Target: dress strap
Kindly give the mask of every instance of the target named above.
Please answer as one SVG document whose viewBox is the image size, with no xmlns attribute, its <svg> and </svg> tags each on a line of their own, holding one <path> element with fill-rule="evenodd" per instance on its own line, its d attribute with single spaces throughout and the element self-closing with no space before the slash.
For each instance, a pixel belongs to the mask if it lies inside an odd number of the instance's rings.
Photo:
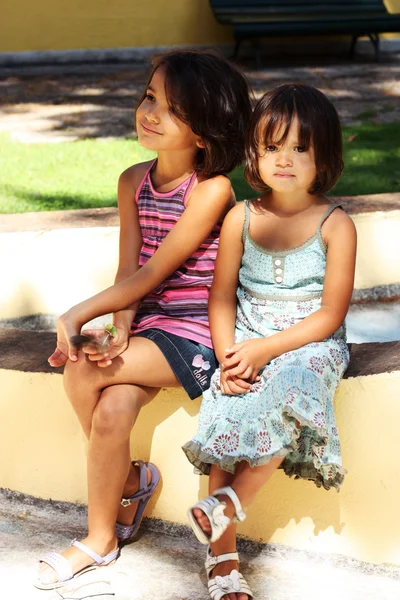
<svg viewBox="0 0 400 600">
<path fill-rule="evenodd" d="M 322 216 L 322 217 L 319 224 L 318 230 L 320 230 L 322 226 L 325 221 L 336 208 L 341 208 L 342 210 L 342 205 L 336 204 L 331 204 Z"/>
<path fill-rule="evenodd" d="M 192 175 L 190 177 L 189 182 L 186 189 L 184 193 L 183 202 L 186 209 L 187 203 L 187 201 L 191 191 L 197 178 L 197 174 L 195 170 Z"/>
<path fill-rule="evenodd" d="M 145 172 L 145 173 L 136 191 L 135 198 L 137 204 L 138 202 L 140 193 L 145 182 L 148 177 L 150 172 L 153 168 L 154 167 L 156 162 L 157 162 L 157 158 L 152 161 L 150 165 Z"/>
<path fill-rule="evenodd" d="M 242 232 L 242 239 L 243 243 L 244 243 L 247 236 L 248 228 L 249 230 L 250 218 L 250 213 L 249 200 L 244 200 L 243 203 L 244 203 L 245 211 L 245 215 Z"/>
</svg>

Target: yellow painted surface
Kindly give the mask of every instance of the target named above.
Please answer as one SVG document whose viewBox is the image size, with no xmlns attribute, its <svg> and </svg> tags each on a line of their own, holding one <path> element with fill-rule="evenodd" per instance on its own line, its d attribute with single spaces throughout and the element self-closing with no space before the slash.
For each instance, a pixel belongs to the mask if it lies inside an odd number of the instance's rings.
<svg viewBox="0 0 400 600">
<path fill-rule="evenodd" d="M 105 0 L 59 0 L 55 2 L 51 0 L 22 1 L 3 0 L 1 5 L 0 34 L 0 52 L 64 50 L 166 46 L 181 45 L 225 44 L 233 42 L 232 27 L 227 25 L 221 26 L 213 16 L 208 0 L 151 0 L 116 0 L 112 2 Z M 400 0 L 384 0 L 389 12 L 400 13 Z M 397 34 L 388 34 L 381 37 L 397 37 Z"/>
<path fill-rule="evenodd" d="M 400 283 L 400 263 L 399 259 L 400 253 L 400 210 L 395 211 L 358 214 L 352 216 L 357 229 L 358 242 L 355 285 L 355 289 L 363 289 L 381 285 Z"/>
<path fill-rule="evenodd" d="M 228 43 L 232 41 L 230 29 L 219 25 L 212 14 L 208 0 L 150 0 L 115 0 L 111 2 L 107 0 L 59 0 L 55 2 L 51 0 L 23 1 L 3 0 L 0 23 L 0 52 L 111 48 Z"/>
<path fill-rule="evenodd" d="M 400 0 L 383 0 L 386 7 L 389 13 L 395 14 L 399 14 L 400 12 Z"/>
<path fill-rule="evenodd" d="M 0 288 L 0 314 L 2 318 L 11 318 L 25 315 L 42 313 L 46 314 L 60 314 L 78 302 L 113 284 L 118 262 L 118 243 L 119 229 L 115 227 L 103 228 L 60 229 L 49 231 L 10 233 L 0 234 L 0 255 L 12 257 L 9 261 L 3 262 L 1 269 L 2 281 Z M 97 249 L 93 256 L 93 248 Z"/>
<path fill-rule="evenodd" d="M 240 525 L 240 532 L 257 540 L 268 541 L 319 552 L 341 554 L 376 563 L 391 563 L 400 565 L 398 502 L 400 495 L 400 438 L 397 431 L 400 418 L 400 372 L 343 380 L 336 398 L 336 412 L 342 444 L 344 466 L 348 469 L 348 474 L 340 493 L 318 489 L 312 483 L 292 480 L 279 471 L 263 489 L 248 512 L 248 519 Z M 41 497 L 76 502 L 86 502 L 85 459 L 86 443 L 75 416 L 66 399 L 60 375 L 23 373 L 0 370 L 0 398 L 0 486 Z M 206 493 L 208 479 L 194 474 L 180 447 L 195 431 L 200 400 L 191 403 L 181 389 L 161 393 L 139 416 L 132 438 L 132 456 L 155 461 L 162 473 L 162 487 L 150 504 L 148 515 L 179 523 L 186 523 L 186 508 Z"/>
<path fill-rule="evenodd" d="M 0 287 L 0 318 L 13 318 L 33 314 L 60 314 L 75 304 L 95 294 L 113 283 L 118 261 L 118 227 L 95 228 L 75 228 L 47 231 L 0 234 L 0 256 L 7 256 L 11 259 L 2 263 L 2 283 Z M 400 283 L 400 235 L 400 210 L 386 213 L 372 213 L 353 216 L 357 229 L 359 242 L 355 286 L 357 290 L 382 285 Z M 55 252 L 56 247 L 68 249 L 65 253 Z M 96 248 L 95 257 L 91 251 Z"/>
</svg>

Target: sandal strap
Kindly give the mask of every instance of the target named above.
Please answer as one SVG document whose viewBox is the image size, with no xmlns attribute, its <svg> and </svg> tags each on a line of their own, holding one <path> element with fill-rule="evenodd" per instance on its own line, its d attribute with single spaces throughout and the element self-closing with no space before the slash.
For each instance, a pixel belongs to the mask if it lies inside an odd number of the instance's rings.
<svg viewBox="0 0 400 600">
<path fill-rule="evenodd" d="M 104 558 L 95 552 L 90 548 L 81 542 L 76 539 L 72 541 L 70 545 L 76 547 L 86 554 L 95 561 L 96 565 L 100 565 L 104 563 L 105 562 Z"/>
<path fill-rule="evenodd" d="M 134 469 L 136 464 L 139 468 L 139 489 L 146 490 L 146 492 L 148 488 L 147 481 L 147 466 L 142 460 L 132 461 L 132 467 L 133 465 Z"/>
<path fill-rule="evenodd" d="M 139 489 L 134 494 L 127 498 L 122 498 L 120 504 L 124 507 L 128 507 L 134 502 L 138 500 L 145 499 L 153 493 L 151 483 L 151 480 L 149 486 L 147 483 L 147 465 L 142 460 L 132 461 L 132 465 L 134 468 L 136 464 L 139 468 Z"/>
<path fill-rule="evenodd" d="M 75 546 L 85 553 L 94 560 L 94 566 L 106 566 L 111 562 L 117 559 L 119 555 L 120 550 L 118 547 L 116 550 L 112 551 L 103 557 L 95 552 L 90 548 L 88 546 L 77 540 L 73 540 L 71 543 L 71 546 Z"/>
<path fill-rule="evenodd" d="M 218 564 L 228 561 L 239 561 L 239 556 L 237 552 L 226 553 L 217 556 L 213 556 L 210 545 L 208 546 L 206 559 L 205 563 L 205 567 L 208 577 L 211 572 L 215 567 Z"/>
<path fill-rule="evenodd" d="M 225 495 L 229 497 L 232 502 L 234 506 L 236 519 L 239 521 L 243 521 L 246 519 L 246 515 L 242 508 L 241 503 L 236 493 L 231 486 L 220 488 L 213 492 L 213 496 L 220 495 Z"/>
<path fill-rule="evenodd" d="M 58 578 L 57 582 L 62 582 L 72 578 L 73 574 L 71 566 L 67 559 L 60 554 L 55 552 L 48 552 L 44 557 L 39 559 L 39 563 L 44 563 L 50 566 L 56 573 Z"/>
</svg>

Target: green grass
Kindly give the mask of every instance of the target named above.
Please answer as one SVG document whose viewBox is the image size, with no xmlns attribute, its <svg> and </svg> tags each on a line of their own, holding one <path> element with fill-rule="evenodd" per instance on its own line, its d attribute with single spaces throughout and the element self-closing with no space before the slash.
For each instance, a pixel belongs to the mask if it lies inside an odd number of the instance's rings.
<svg viewBox="0 0 400 600">
<path fill-rule="evenodd" d="M 116 185 L 119 174 L 130 165 L 151 158 L 152 153 L 142 148 L 136 140 L 128 139 L 103 141 L 92 140 L 55 144 L 25 144 L 13 141 L 6 135 L 1 135 L 0 140 L 0 213 L 16 213 L 20 212 L 116 206 Z M 400 136 L 400 123 L 382 124 L 367 123 L 357 126 L 344 128 L 345 171 L 340 181 L 332 191 L 331 195 L 356 195 L 389 192 L 400 192 L 400 149 L 398 143 Z M 238 169 L 231 176 L 238 200 L 255 195 L 243 179 L 242 170 Z"/>
</svg>

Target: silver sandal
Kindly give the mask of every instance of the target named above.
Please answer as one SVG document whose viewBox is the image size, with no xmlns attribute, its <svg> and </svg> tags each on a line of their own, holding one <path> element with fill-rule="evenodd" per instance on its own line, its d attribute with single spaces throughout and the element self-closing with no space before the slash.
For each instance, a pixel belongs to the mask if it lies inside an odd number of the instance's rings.
<svg viewBox="0 0 400 600">
<path fill-rule="evenodd" d="M 217 556 L 213 556 L 209 546 L 205 565 L 208 581 L 208 588 L 211 600 L 221 600 L 222 597 L 229 594 L 234 593 L 238 594 L 243 593 L 248 595 L 249 600 L 254 600 L 252 592 L 242 574 L 234 568 L 229 575 L 223 576 L 217 576 L 214 578 L 210 578 L 211 573 L 217 564 L 232 560 L 239 561 L 239 556 L 237 552 L 224 554 Z"/>
<path fill-rule="evenodd" d="M 232 487 L 224 487 L 214 491 L 213 494 L 200 501 L 188 510 L 188 517 L 192 528 L 198 540 L 203 544 L 208 544 L 216 541 L 221 537 L 228 527 L 231 521 L 243 521 L 247 517 L 243 510 L 239 499 Z M 211 527 L 211 535 L 209 535 L 201 529 L 193 513 L 194 508 L 202 510 L 209 520 Z M 232 520 L 223 514 L 227 504 L 216 497 L 218 495 L 225 495 L 229 497 L 234 506 L 235 514 Z"/>
</svg>

